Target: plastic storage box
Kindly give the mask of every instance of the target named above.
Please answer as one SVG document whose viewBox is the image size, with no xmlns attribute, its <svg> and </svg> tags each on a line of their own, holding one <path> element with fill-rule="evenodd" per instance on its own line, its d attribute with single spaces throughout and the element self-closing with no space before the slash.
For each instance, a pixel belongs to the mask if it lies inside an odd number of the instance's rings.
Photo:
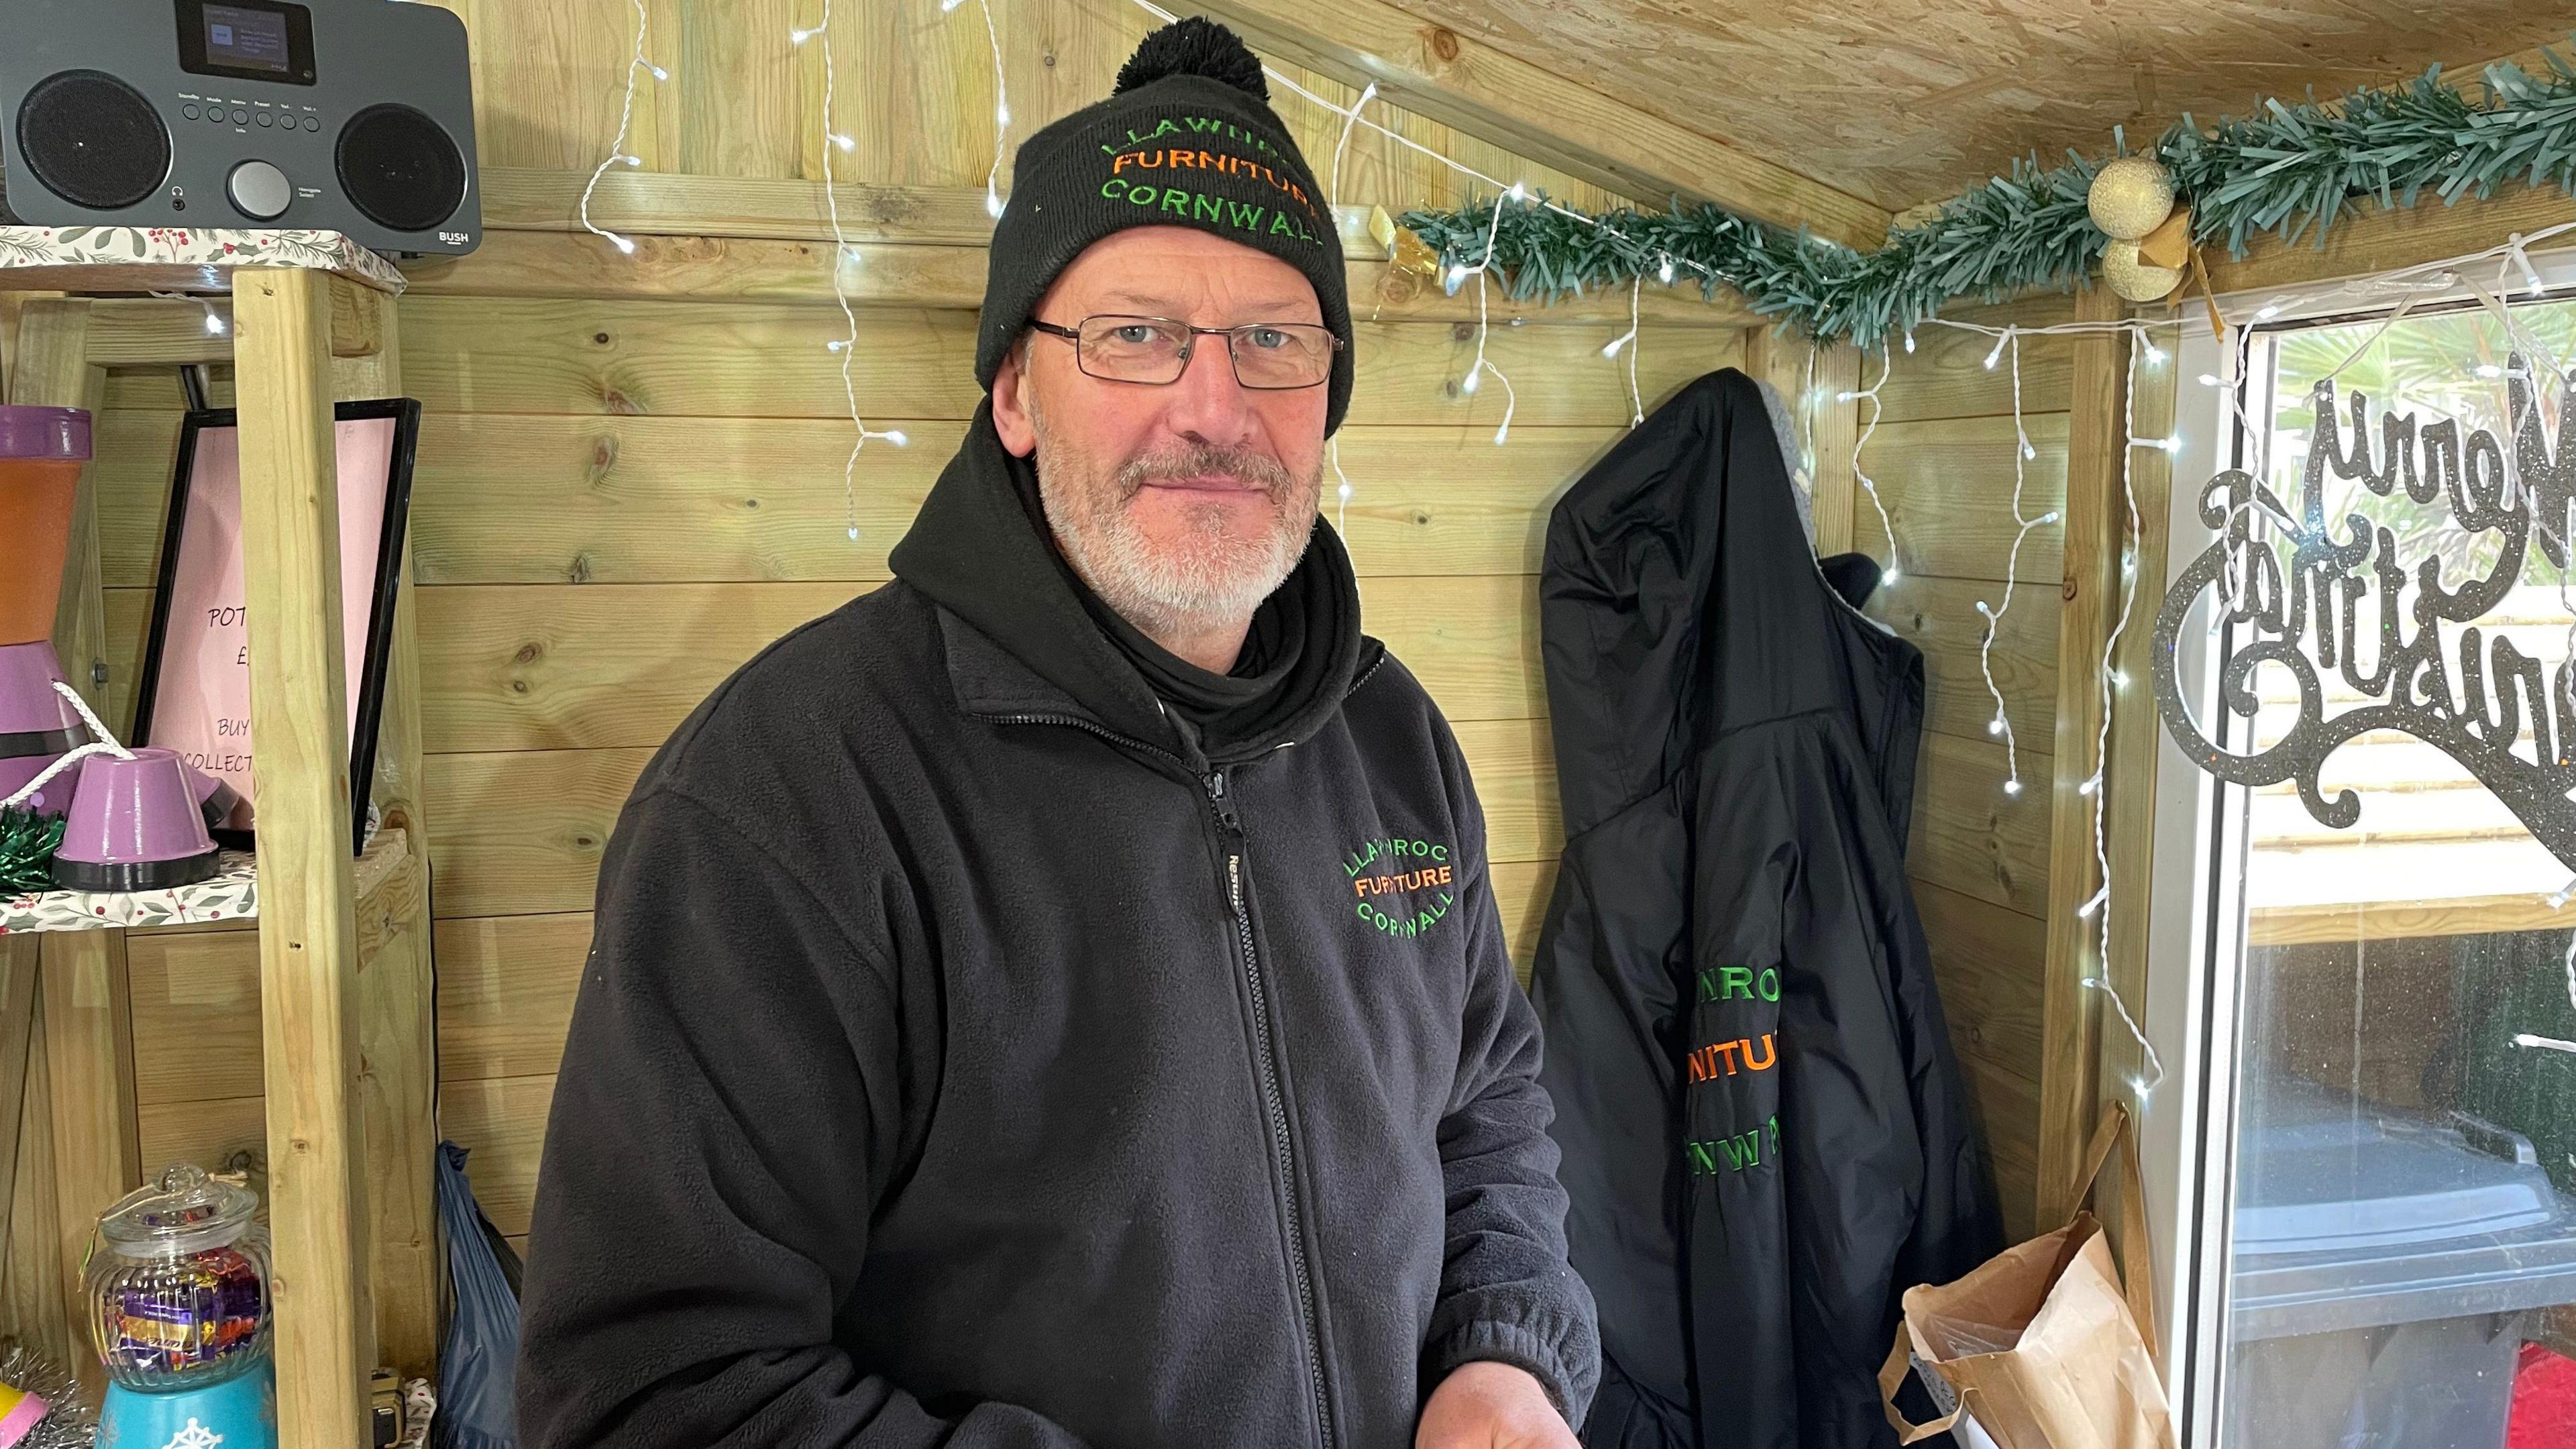
<svg viewBox="0 0 2576 1449">
<path fill-rule="evenodd" d="M 2260 1085 L 2247 1103 L 2238 1164 L 2227 1444 L 2248 1449 L 2346 1449 L 2357 1444 L 2409 1449 L 2504 1449 L 2519 1353 L 2541 1310 L 2576 1301 L 2576 1208 L 2556 1193 L 2527 1139 L 2461 1115 L 2438 1118 L 2361 1105 L 2305 1081 L 2277 1080 Z"/>
</svg>

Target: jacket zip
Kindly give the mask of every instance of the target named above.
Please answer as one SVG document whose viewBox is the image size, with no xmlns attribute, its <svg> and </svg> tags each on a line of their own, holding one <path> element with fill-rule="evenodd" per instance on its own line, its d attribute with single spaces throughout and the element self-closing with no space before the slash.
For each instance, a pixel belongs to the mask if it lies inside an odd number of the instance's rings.
<svg viewBox="0 0 2576 1449">
<path fill-rule="evenodd" d="M 1335 1440 L 1320 1341 L 1320 1313 L 1304 1242 L 1292 1137 L 1286 1113 L 1271 1030 L 1268 1000 L 1252 931 L 1244 887 L 1244 833 L 1227 796 L 1226 772 L 1220 767 L 1200 777 L 1227 853 L 1227 895 L 1254 1015 L 1256 1064 L 1270 1129 L 1274 1159 L 1282 1180 L 1289 1263 L 1303 1331 L 1302 1338 L 1320 1446 L 1331 1449 Z M 1187 772 L 1188 766 L 1178 755 L 1078 716 L 1061 714 L 1019 714 L 990 717 L 1002 724 L 1051 724 L 1067 726 L 1168 761 Z"/>
<path fill-rule="evenodd" d="M 1237 816 L 1226 796 L 1226 773 L 1220 768 L 1206 775 L 1203 782 L 1227 849 L 1227 888 L 1253 1011 L 1259 1077 L 1271 1131 L 1273 1153 L 1283 1184 L 1289 1261 L 1300 1312 L 1319 1441 L 1327 1449 L 1334 1441 L 1325 1371 L 1320 1348 L 1319 1311 L 1303 1238 L 1301 1210 L 1292 1139 L 1279 1078 L 1266 992 L 1248 912 L 1244 883 L 1244 836 Z"/>
</svg>

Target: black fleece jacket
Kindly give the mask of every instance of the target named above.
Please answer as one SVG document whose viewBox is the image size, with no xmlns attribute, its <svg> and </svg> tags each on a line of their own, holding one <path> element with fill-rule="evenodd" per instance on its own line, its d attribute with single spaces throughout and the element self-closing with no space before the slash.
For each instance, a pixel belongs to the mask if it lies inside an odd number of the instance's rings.
<svg viewBox="0 0 2576 1449">
<path fill-rule="evenodd" d="M 1416 680 L 1350 624 L 1310 701 L 1270 734 L 1200 748 L 1086 616 L 1016 498 L 1013 461 L 981 415 L 894 558 L 898 581 L 794 632 L 743 668 L 686 722 L 642 775 L 602 863 L 594 944 L 554 1097 L 531 1244 L 518 1389 L 530 1449 L 572 1445 L 1155 1446 L 1409 1446 L 1423 1396 L 1459 1363 L 1495 1359 L 1533 1371 L 1578 1423 L 1598 1373 L 1591 1295 L 1569 1268 L 1534 1016 L 1512 977 L 1484 861 L 1484 824 L 1453 736 Z M 1354 591 L 1338 540 L 1321 524 L 1290 588 Z"/>
</svg>

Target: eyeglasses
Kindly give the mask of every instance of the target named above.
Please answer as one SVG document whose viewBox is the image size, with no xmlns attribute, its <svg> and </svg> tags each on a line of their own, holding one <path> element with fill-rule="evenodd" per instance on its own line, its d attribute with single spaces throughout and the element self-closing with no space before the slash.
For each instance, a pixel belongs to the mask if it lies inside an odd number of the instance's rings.
<svg viewBox="0 0 2576 1449">
<path fill-rule="evenodd" d="M 1072 328 L 1031 320 L 1034 330 L 1073 341 L 1078 368 L 1087 375 L 1105 380 L 1156 385 L 1174 384 L 1183 376 L 1200 335 L 1225 337 L 1237 380 L 1247 390 L 1290 390 L 1316 386 L 1329 378 L 1335 354 L 1345 343 L 1328 328 L 1315 324 L 1279 322 L 1250 323 L 1228 328 L 1204 328 L 1167 318 L 1105 314 L 1088 317 Z"/>
</svg>

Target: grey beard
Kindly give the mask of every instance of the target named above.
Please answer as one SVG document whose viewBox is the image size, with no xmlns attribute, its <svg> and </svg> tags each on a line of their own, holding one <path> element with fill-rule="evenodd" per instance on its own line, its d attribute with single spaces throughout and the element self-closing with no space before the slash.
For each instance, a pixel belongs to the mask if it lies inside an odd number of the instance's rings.
<svg viewBox="0 0 2576 1449">
<path fill-rule="evenodd" d="M 1301 487 L 1276 468 L 1266 492 L 1276 510 L 1272 527 L 1248 538 L 1226 527 L 1232 510 L 1218 503 L 1190 510 L 1188 542 L 1158 549 L 1138 528 L 1126 508 L 1146 478 L 1174 471 L 1165 460 L 1147 459 L 1129 463 L 1103 488 L 1078 460 L 1065 455 L 1033 408 L 1041 505 L 1049 526 L 1074 571 L 1105 603 L 1140 630 L 1159 639 L 1244 623 L 1295 569 L 1312 535 L 1320 473 Z M 1258 467 L 1235 459 L 1227 470 L 1257 477 Z"/>
</svg>

